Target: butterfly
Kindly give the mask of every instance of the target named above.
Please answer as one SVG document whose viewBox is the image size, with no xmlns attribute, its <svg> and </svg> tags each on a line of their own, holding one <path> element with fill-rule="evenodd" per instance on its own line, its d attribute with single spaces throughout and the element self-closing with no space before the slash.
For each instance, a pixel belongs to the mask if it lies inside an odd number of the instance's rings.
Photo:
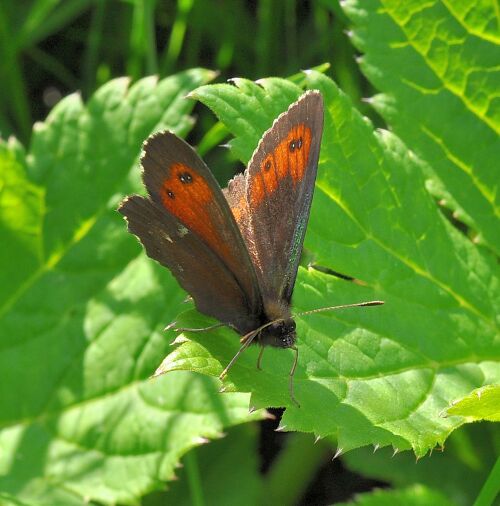
<svg viewBox="0 0 500 506">
<path fill-rule="evenodd" d="M 143 181 L 148 193 L 147 197 L 135 195 L 125 198 L 118 209 L 126 218 L 129 231 L 138 237 L 149 256 L 170 270 L 182 287 L 191 295 L 197 309 L 237 331 L 241 337 L 241 348 L 222 373 L 222 378 L 243 351 L 254 341 L 261 346 L 258 362 L 259 369 L 264 347 L 291 348 L 296 351 L 289 383 L 291 399 L 297 404 L 293 388 L 293 380 L 298 358 L 296 326 L 291 310 L 291 302 L 313 196 L 322 136 L 324 111 L 322 95 L 317 91 L 307 91 L 273 122 L 273 126 L 264 133 L 244 173 L 233 178 L 225 189 L 221 189 L 207 166 L 188 144 L 170 131 L 154 134 L 145 141 L 141 160 Z M 375 305 L 378 301 L 353 305 Z"/>
</svg>

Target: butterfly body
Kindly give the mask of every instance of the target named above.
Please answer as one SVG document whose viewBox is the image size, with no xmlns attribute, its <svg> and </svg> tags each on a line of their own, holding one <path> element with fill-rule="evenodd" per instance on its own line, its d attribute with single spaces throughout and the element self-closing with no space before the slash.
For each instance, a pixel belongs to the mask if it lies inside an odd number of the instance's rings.
<svg viewBox="0 0 500 506">
<path fill-rule="evenodd" d="M 231 180 L 226 189 L 221 190 L 208 168 L 191 147 L 172 133 L 166 132 L 155 134 L 146 141 L 142 158 L 143 180 L 149 196 L 127 196 L 118 209 L 127 219 L 129 231 L 136 235 L 144 246 L 148 255 L 170 269 L 180 284 L 192 297 L 198 310 L 235 329 L 247 343 L 256 342 L 262 345 L 284 348 L 294 347 L 296 339 L 295 323 L 291 315 L 291 301 L 314 190 L 323 124 L 323 102 L 320 92 L 308 91 L 275 120 L 271 128 L 264 133 L 244 173 Z"/>
</svg>

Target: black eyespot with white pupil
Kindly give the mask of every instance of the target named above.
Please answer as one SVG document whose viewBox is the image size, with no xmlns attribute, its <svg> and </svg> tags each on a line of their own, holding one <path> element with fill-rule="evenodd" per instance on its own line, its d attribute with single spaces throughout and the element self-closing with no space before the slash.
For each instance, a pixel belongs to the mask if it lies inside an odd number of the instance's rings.
<svg viewBox="0 0 500 506">
<path fill-rule="evenodd" d="M 297 149 L 301 149 L 303 142 L 301 136 L 300 138 L 292 140 L 289 145 L 289 148 L 291 152 L 294 152 L 296 148 Z"/>
<path fill-rule="evenodd" d="M 179 180 L 184 184 L 188 184 L 192 182 L 193 180 L 193 179 L 192 175 L 188 172 L 184 172 L 180 174 L 179 175 Z"/>
<path fill-rule="evenodd" d="M 174 199 L 175 197 L 175 195 L 171 190 L 167 189 L 166 192 L 169 198 Z"/>
<path fill-rule="evenodd" d="M 264 169 L 267 171 L 271 169 L 272 164 L 270 160 L 268 160 L 265 162 Z"/>
</svg>

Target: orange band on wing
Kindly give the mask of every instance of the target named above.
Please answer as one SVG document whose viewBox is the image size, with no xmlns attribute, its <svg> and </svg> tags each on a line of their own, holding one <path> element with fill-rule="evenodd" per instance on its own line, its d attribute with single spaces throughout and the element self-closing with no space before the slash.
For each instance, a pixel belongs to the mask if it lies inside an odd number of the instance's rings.
<svg viewBox="0 0 500 506">
<path fill-rule="evenodd" d="M 201 238 L 225 259 L 230 255 L 229 249 L 220 235 L 217 225 L 214 221 L 210 204 L 216 202 L 212 189 L 205 179 L 187 165 L 180 163 L 175 163 L 170 166 L 169 175 L 163 182 L 160 191 L 160 196 L 164 207 L 189 229 L 198 234 Z M 179 230 L 180 234 L 188 232 Z"/>
<path fill-rule="evenodd" d="M 253 178 L 250 199 L 253 205 L 257 205 L 264 199 L 266 195 L 272 194 L 278 187 L 282 179 L 288 176 L 290 176 L 295 184 L 302 180 L 307 166 L 312 136 L 310 128 L 302 123 L 293 127 L 286 136 L 274 150 L 273 152 L 267 154 L 261 163 L 260 170 Z"/>
<path fill-rule="evenodd" d="M 194 215 L 192 207 L 193 198 L 198 205 L 205 204 L 213 199 L 213 195 L 211 189 L 204 179 L 195 174 L 189 167 L 181 163 L 175 163 L 171 165 L 169 172 L 169 177 L 164 180 L 160 192 L 161 199 L 165 207 L 178 218 L 183 218 L 189 216 Z"/>
</svg>

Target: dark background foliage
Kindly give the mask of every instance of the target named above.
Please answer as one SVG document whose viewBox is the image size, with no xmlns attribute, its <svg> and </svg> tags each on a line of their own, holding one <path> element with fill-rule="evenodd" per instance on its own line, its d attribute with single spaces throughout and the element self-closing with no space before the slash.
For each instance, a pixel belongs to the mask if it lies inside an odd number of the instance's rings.
<svg viewBox="0 0 500 506">
<path fill-rule="evenodd" d="M 14 133 L 24 141 L 29 139 L 32 122 L 43 119 L 59 98 L 78 90 L 86 100 L 98 86 L 114 77 L 128 75 L 134 80 L 146 75 L 156 74 L 161 77 L 184 69 L 200 66 L 219 70 L 221 81 L 238 75 L 254 80 L 268 75 L 287 76 L 328 61 L 332 67 L 326 72 L 362 107 L 360 98 L 371 93 L 370 87 L 360 72 L 355 61 L 355 52 L 349 40 L 346 18 L 336 3 L 327 1 L 285 1 L 269 0 L 250 2 L 239 0 L 185 0 L 161 2 L 149 1 L 107 1 L 71 0 L 58 3 L 44 1 L 24 2 L 2 1 L 0 16 L 2 43 L 0 50 L 2 83 L 0 122 L 3 135 Z M 206 130 L 203 121 L 198 128 Z"/>
</svg>

